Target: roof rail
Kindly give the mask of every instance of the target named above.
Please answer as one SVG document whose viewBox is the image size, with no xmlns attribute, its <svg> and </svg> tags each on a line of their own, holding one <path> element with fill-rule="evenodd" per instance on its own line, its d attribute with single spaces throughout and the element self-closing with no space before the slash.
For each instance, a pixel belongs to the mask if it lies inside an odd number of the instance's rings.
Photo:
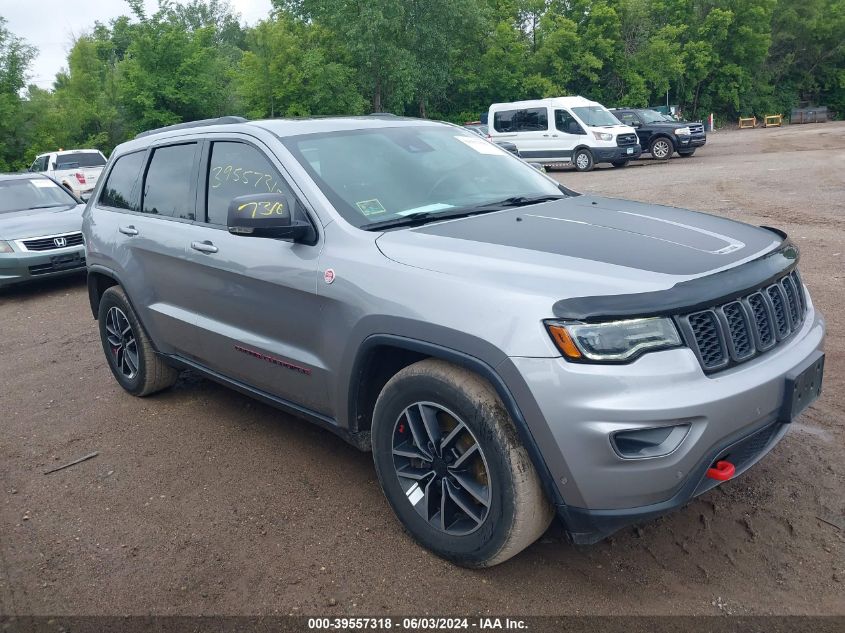
<svg viewBox="0 0 845 633">
<path fill-rule="evenodd" d="M 238 116 L 223 116 L 220 117 L 176 124 L 145 131 L 138 133 L 135 137 L 136 139 L 163 132 L 168 131 L 223 124 L 242 123 L 247 121 L 246 118 Z"/>
<path fill-rule="evenodd" d="M 378 117 L 393 117 L 398 118 L 398 116 L 393 113 L 389 112 L 373 112 L 367 116 Z"/>
</svg>

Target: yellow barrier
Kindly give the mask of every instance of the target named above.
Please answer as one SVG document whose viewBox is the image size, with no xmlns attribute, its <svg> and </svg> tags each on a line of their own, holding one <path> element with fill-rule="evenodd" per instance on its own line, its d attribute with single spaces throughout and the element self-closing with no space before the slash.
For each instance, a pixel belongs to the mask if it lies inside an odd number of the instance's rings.
<svg viewBox="0 0 845 633">
<path fill-rule="evenodd" d="M 763 127 L 778 127 L 782 126 L 782 122 L 783 118 L 779 113 L 778 115 L 766 115 L 764 118 L 764 122 Z"/>
<path fill-rule="evenodd" d="M 757 124 L 757 119 L 754 117 L 745 118 L 739 117 L 739 129 L 752 128 L 756 128 Z"/>
</svg>

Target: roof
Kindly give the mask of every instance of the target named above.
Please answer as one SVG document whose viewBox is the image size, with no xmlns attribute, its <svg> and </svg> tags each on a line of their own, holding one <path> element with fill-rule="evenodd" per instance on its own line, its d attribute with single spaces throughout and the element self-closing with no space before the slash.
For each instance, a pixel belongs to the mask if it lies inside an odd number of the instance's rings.
<svg viewBox="0 0 845 633">
<path fill-rule="evenodd" d="M 540 99 L 526 100 L 514 102 L 492 104 L 491 108 L 501 109 L 504 107 L 510 107 L 523 108 L 548 106 L 569 107 L 589 106 L 602 105 L 599 103 L 585 98 L 581 96 L 564 96 L 560 97 L 556 97 Z"/>
<path fill-rule="evenodd" d="M 121 144 L 115 149 L 115 153 L 123 153 L 145 148 L 153 141 L 170 137 L 196 133 L 233 132 L 247 132 L 252 128 L 260 128 L 266 130 L 280 138 L 298 135 L 353 130 L 395 127 L 436 126 L 445 124 L 440 122 L 422 119 L 401 117 L 386 113 L 361 116 L 282 118 L 250 121 L 236 117 L 221 117 L 217 119 L 208 119 L 150 130 L 139 134 L 133 139 Z"/>
<path fill-rule="evenodd" d="M 60 150 L 41 153 L 36 156 L 36 158 L 43 156 L 55 154 L 61 156 L 70 154 L 83 153 L 102 153 L 97 149 L 73 149 L 69 150 Z"/>
<path fill-rule="evenodd" d="M 0 180 L 7 180 L 48 179 L 47 176 L 37 173 L 22 172 L 24 173 L 0 173 Z"/>
<path fill-rule="evenodd" d="M 435 121 L 394 116 L 376 115 L 348 117 L 321 117 L 290 119 L 274 119 L 254 121 L 244 124 L 261 127 L 280 137 L 295 136 L 294 135 L 392 127 L 410 127 L 424 125 L 442 125 Z"/>
</svg>

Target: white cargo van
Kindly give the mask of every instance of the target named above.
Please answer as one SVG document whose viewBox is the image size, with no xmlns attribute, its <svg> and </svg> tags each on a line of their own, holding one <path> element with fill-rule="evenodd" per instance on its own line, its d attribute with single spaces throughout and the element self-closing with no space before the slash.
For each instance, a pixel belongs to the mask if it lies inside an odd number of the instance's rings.
<svg viewBox="0 0 845 633">
<path fill-rule="evenodd" d="M 524 160 L 545 165 L 572 163 L 578 171 L 589 171 L 598 163 L 610 163 L 615 167 L 625 167 L 630 160 L 638 158 L 642 152 L 635 130 L 629 126 L 620 123 L 616 117 L 602 105 L 579 96 L 573 96 L 494 104 L 489 107 L 488 122 L 490 139 L 495 142 L 506 141 L 514 143 Z"/>
</svg>

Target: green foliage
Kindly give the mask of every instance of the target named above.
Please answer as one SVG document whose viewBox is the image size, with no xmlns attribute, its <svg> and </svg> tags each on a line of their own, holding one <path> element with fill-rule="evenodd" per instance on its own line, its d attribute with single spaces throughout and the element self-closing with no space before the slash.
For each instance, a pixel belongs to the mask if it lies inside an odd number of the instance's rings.
<svg viewBox="0 0 845 633">
<path fill-rule="evenodd" d="M 37 153 L 61 147 L 98 147 L 106 152 L 143 129 L 226 114 L 260 117 L 354 114 L 383 111 L 462 122 L 474 120 L 494 102 L 580 93 L 609 105 L 645 106 L 669 100 L 680 105 L 687 116 L 786 113 L 800 101 L 811 101 L 845 113 L 845 0 L 491 0 L 273 0 L 273 13 L 252 27 L 242 27 L 227 0 L 160 1 L 157 11 L 147 14 L 143 0 L 126 0 L 127 14 L 104 24 L 97 22 L 74 42 L 51 90 L 26 86 L 27 72 L 36 50 L 11 33 L 0 16 L 0 170 L 25 168 Z"/>
</svg>

